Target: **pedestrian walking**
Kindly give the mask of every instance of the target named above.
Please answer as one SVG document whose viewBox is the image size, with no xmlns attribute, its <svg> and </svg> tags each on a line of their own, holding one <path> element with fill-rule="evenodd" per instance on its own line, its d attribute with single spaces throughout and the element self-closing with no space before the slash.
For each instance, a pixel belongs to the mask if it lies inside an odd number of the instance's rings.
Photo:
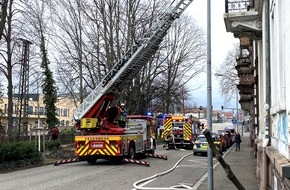
<svg viewBox="0 0 290 190">
<path fill-rule="evenodd" d="M 238 149 L 240 152 L 240 143 L 242 142 L 241 137 L 238 131 L 235 136 L 235 138 L 236 150 L 235 148 L 236 152 Z"/>
</svg>

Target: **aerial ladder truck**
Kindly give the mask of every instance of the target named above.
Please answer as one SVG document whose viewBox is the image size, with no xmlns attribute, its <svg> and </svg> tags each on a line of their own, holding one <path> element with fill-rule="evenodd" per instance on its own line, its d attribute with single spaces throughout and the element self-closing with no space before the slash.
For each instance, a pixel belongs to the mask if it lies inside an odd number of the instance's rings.
<svg viewBox="0 0 290 190">
<path fill-rule="evenodd" d="M 124 158 L 134 159 L 137 154 L 154 154 L 156 143 L 154 137 L 150 132 L 151 122 L 152 117 L 146 116 L 128 116 L 128 122 L 126 127 L 122 128 L 115 122 L 120 112 L 120 107 L 111 105 L 115 97 L 133 78 L 152 57 L 158 49 L 162 41 L 172 24 L 184 11 L 190 4 L 193 0 L 182 0 L 173 4 L 163 12 L 160 15 L 149 30 L 132 45 L 129 49 L 100 82 L 74 112 L 74 117 L 76 121 L 78 129 L 81 131 L 81 135 L 75 136 L 75 154 L 78 160 L 85 161 L 91 163 L 95 163 L 97 159 L 120 160 Z"/>
</svg>

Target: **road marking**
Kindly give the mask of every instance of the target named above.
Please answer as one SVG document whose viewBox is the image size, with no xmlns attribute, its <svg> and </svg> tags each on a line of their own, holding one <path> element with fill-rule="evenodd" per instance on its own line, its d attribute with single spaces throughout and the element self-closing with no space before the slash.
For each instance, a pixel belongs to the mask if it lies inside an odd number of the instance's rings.
<svg viewBox="0 0 290 190">
<path fill-rule="evenodd" d="M 195 185 L 193 188 L 193 190 L 197 190 L 198 188 L 203 182 L 207 177 L 208 176 L 208 172 L 207 171 Z M 216 163 L 213 167 L 214 170 L 216 166 L 219 165 L 219 161 L 218 163 Z"/>
<path fill-rule="evenodd" d="M 177 168 L 180 167 L 187 167 L 198 168 L 196 167 L 201 168 L 208 168 L 206 167 L 200 167 L 200 165 L 178 165 Z"/>
<path fill-rule="evenodd" d="M 195 160 L 187 160 L 190 162 L 199 163 L 197 164 L 208 165 L 206 164 L 208 163 Z"/>
<path fill-rule="evenodd" d="M 208 176 L 208 172 L 206 172 L 200 179 L 193 187 L 193 190 L 197 190 L 199 187 Z M 225 153 L 222 157 L 224 158 L 232 148 L 234 146 L 231 146 Z M 218 161 L 215 165 L 214 163 L 213 170 L 216 168 L 217 165 L 218 167 L 219 163 Z"/>
</svg>

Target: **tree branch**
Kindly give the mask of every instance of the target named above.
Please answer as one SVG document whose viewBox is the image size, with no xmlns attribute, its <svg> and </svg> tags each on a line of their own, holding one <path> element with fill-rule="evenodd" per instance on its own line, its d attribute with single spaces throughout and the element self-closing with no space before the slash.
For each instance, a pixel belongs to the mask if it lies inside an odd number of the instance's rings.
<svg viewBox="0 0 290 190">
<path fill-rule="evenodd" d="M 216 158 L 219 162 L 225 171 L 225 172 L 227 175 L 227 176 L 239 190 L 245 190 L 245 188 L 243 186 L 236 177 L 232 170 L 231 171 L 230 165 L 228 165 L 225 161 L 217 148 L 214 143 L 212 137 L 211 133 L 207 128 L 203 133 L 205 136 L 209 145 L 209 146 L 212 150 Z"/>
</svg>

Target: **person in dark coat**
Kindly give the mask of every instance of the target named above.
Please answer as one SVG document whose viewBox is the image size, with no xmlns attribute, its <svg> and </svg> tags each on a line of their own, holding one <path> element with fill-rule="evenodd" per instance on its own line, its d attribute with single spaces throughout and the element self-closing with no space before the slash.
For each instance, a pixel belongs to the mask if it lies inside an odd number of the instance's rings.
<svg viewBox="0 0 290 190">
<path fill-rule="evenodd" d="M 240 152 L 240 143 L 242 142 L 241 137 L 238 131 L 235 136 L 236 152 L 238 149 Z"/>
<path fill-rule="evenodd" d="M 57 140 L 59 136 L 59 130 L 57 126 L 53 127 L 49 132 L 49 134 L 51 138 L 51 140 Z"/>
</svg>

